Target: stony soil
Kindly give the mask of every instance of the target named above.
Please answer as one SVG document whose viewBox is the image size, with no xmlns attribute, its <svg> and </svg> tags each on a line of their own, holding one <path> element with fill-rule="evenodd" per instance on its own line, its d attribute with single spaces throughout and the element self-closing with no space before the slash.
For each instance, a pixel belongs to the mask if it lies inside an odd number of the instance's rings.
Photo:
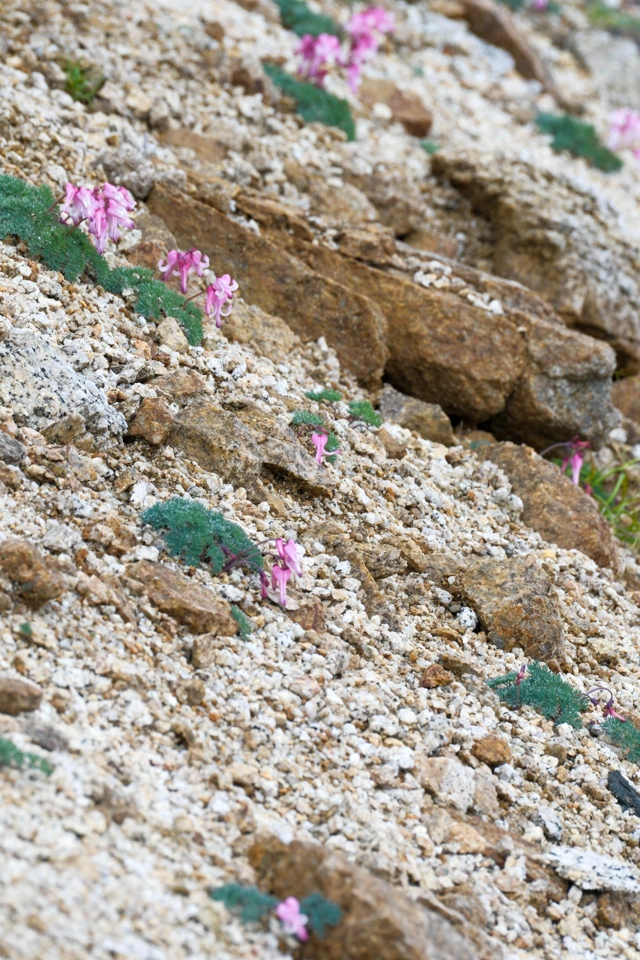
<svg viewBox="0 0 640 960">
<path fill-rule="evenodd" d="M 470 444 L 495 438 L 474 428 L 489 421 L 499 440 L 568 439 L 584 422 L 603 464 L 639 440 L 610 404 L 610 376 L 616 361 L 634 364 L 636 317 L 632 275 L 640 241 L 640 177 L 631 155 L 614 177 L 553 151 L 531 123 L 537 109 L 558 111 L 554 95 L 580 105 L 604 135 L 610 101 L 561 38 L 589 29 L 582 4 L 563 3 L 563 15 L 516 13 L 514 24 L 553 78 L 547 89 L 515 72 L 512 56 L 471 34 L 457 3 L 389 3 L 399 28 L 366 74 L 417 94 L 435 117 L 430 137 L 442 147 L 441 172 L 384 103 L 353 100 L 359 137 L 348 144 L 336 130 L 301 123 L 261 73 L 260 58 L 291 58 L 295 41 L 268 0 L 242 6 L 220 0 L 80 3 L 5 1 L 0 12 L 0 170 L 61 192 L 66 182 L 124 181 L 139 199 L 138 226 L 109 255 L 112 263 L 151 262 L 209 209 L 213 244 L 221 223 L 260 244 L 231 318 L 219 332 L 209 324 L 202 347 L 189 347 L 175 322 L 150 323 L 134 313 L 131 300 L 50 271 L 7 237 L 0 245 L 0 735 L 50 761 L 55 771 L 0 769 L 0 955 L 15 960 L 282 958 L 300 954 L 278 926 L 245 926 L 208 896 L 208 889 L 229 881 L 281 884 L 262 863 L 256 842 L 303 841 L 323 848 L 285 860 L 291 895 L 304 888 L 311 859 L 340 852 L 356 867 L 350 886 L 392 905 L 389 930 L 374 947 L 377 958 L 633 958 L 640 955 L 640 821 L 607 790 L 608 771 L 619 770 L 640 789 L 640 772 L 592 728 L 557 727 L 529 708 L 507 711 L 484 681 L 542 656 L 582 691 L 606 682 L 623 714 L 634 717 L 640 671 L 640 570 L 632 553 L 615 545 L 588 498 L 536 459 L 536 497 L 507 447 L 475 453 Z M 500 253 L 501 218 L 445 174 L 480 155 L 483 172 L 472 179 L 484 197 L 494 178 L 507 195 L 527 168 L 553 184 L 580 254 L 596 219 L 605 260 L 594 316 L 625 288 L 628 311 L 618 327 L 592 322 L 542 281 L 517 289 Z M 218 576 L 174 562 L 139 514 L 170 495 L 192 498 L 240 523 L 253 540 L 294 537 L 305 555 L 288 610 L 261 598 L 257 579 L 243 571 Z M 515 352 L 499 377 L 477 371 L 485 361 L 461 349 L 441 367 L 427 354 L 409 375 L 411 344 L 391 295 L 362 296 L 368 268 L 431 297 L 443 331 L 453 315 L 490 335 L 502 322 Z M 334 410 L 341 451 L 334 466 L 314 467 L 311 445 L 287 429 L 294 409 L 319 409 L 304 393 L 329 385 L 344 393 Z M 349 423 L 347 402 L 380 397 L 386 363 L 394 384 L 455 416 L 455 436 L 440 409 L 390 415 L 380 432 Z M 336 279 L 359 310 L 368 339 L 353 347 L 335 316 L 295 301 L 296 282 L 310 274 L 321 299 Z M 64 93 L 63 59 L 87 60 L 108 80 L 90 109 Z M 367 914 L 345 932 L 345 957 L 362 957 Z M 249 640 L 234 634 L 228 603 L 239 604 L 253 622 Z M 242 470 L 228 451 L 244 428 L 250 433 Z M 568 387 L 555 408 L 545 392 L 554 376 Z M 278 258 L 299 270 L 284 296 Z M 530 343 L 561 343 L 549 362 Z M 328 888 L 347 867 L 328 858 Z M 346 5 L 326 2 L 322 11 L 344 21 Z M 177 196 L 187 212 L 171 222 L 170 201 Z M 313 956 L 341 957 L 329 940 Z M 216 273 L 229 268 L 210 248 Z M 392 348 L 407 335 L 406 359 Z"/>
</svg>

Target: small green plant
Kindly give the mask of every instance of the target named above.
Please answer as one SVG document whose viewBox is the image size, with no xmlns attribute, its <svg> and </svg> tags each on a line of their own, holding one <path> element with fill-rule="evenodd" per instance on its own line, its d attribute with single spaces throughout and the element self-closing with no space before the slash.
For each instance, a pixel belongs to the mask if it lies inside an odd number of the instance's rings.
<svg viewBox="0 0 640 960">
<path fill-rule="evenodd" d="M 294 933 L 302 941 L 306 941 L 308 937 L 307 925 L 320 939 L 324 936 L 328 926 L 336 926 L 342 919 L 343 913 L 340 907 L 316 891 L 300 901 L 293 897 L 280 901 L 276 898 L 263 893 L 255 886 L 242 886 L 238 884 L 228 884 L 208 892 L 213 900 L 224 903 L 228 910 L 240 910 L 240 918 L 242 922 L 247 923 L 260 921 L 273 910 L 282 923 L 285 932 Z"/>
<path fill-rule="evenodd" d="M 21 623 L 18 628 L 18 631 L 21 636 L 25 638 L 29 638 L 32 637 L 33 633 L 31 625 L 27 622 Z"/>
<path fill-rule="evenodd" d="M 321 427 L 324 423 L 323 417 L 321 415 L 313 413 L 309 411 L 304 411 L 296 410 L 293 414 L 292 421 L 291 421 L 294 426 L 316 426 Z"/>
<path fill-rule="evenodd" d="M 90 103 L 105 83 L 105 78 L 103 74 L 92 66 L 78 61 L 66 60 L 64 66 L 66 81 L 65 90 L 75 100 L 86 104 Z"/>
<path fill-rule="evenodd" d="M 341 392 L 337 390 L 327 388 L 320 391 L 307 391 L 305 394 L 306 397 L 314 401 L 321 402 L 327 402 L 334 403 L 339 402 L 342 398 Z"/>
<path fill-rule="evenodd" d="M 300 909 L 303 914 L 307 915 L 310 928 L 321 938 L 324 937 L 327 926 L 335 926 L 342 920 L 343 912 L 339 906 L 318 893 L 312 893 L 300 902 Z"/>
<path fill-rule="evenodd" d="M 231 610 L 231 614 L 238 625 L 241 638 L 244 640 L 248 640 L 251 635 L 252 629 L 251 621 L 237 605 L 232 605 Z"/>
<path fill-rule="evenodd" d="M 270 63 L 263 63 L 264 69 L 274 83 L 288 96 L 292 97 L 296 102 L 296 110 L 307 123 L 320 122 L 327 126 L 333 126 L 343 130 L 350 141 L 355 141 L 355 125 L 348 102 L 310 83 L 298 80 L 275 65 Z"/>
<path fill-rule="evenodd" d="M 85 273 L 108 292 L 120 295 L 129 290 L 136 297 L 135 310 L 147 319 L 158 319 L 162 316 L 172 316 L 183 326 L 189 343 L 196 345 L 202 341 L 202 312 L 192 303 L 188 303 L 180 295 L 155 278 L 152 270 L 138 267 L 117 267 L 112 269 L 81 230 L 61 224 L 53 208 L 57 200 L 47 186 L 34 187 L 20 179 L 6 175 L 0 175 L 0 238 L 15 237 L 27 245 L 31 256 L 40 258 L 49 269 L 61 272 L 69 282 L 75 282 Z"/>
<path fill-rule="evenodd" d="M 221 902 L 230 910 L 239 909 L 242 922 L 247 923 L 259 921 L 276 906 L 278 902 L 276 898 L 263 893 L 254 886 L 243 886 L 231 883 L 210 891 L 209 895 L 214 901 Z"/>
<path fill-rule="evenodd" d="M 425 152 L 430 155 L 435 154 L 439 149 L 439 145 L 433 141 L 425 139 L 420 142 L 420 145 Z"/>
<path fill-rule="evenodd" d="M 588 493 L 592 495 L 601 513 L 612 527 L 617 538 L 636 551 L 640 551 L 640 497 L 638 469 L 640 460 L 630 460 L 622 463 L 616 462 L 603 469 L 599 469 L 592 465 L 583 465 L 580 474 L 580 482 Z M 637 492 L 631 492 L 634 484 Z"/>
<path fill-rule="evenodd" d="M 302 0 L 276 0 L 283 26 L 301 37 L 305 35 L 318 36 L 322 34 L 329 34 L 341 37 L 342 31 L 336 22 L 327 16 L 314 13 Z"/>
<path fill-rule="evenodd" d="M 595 26 L 619 35 L 629 36 L 636 39 L 640 38 L 640 18 L 632 15 L 624 10 L 611 6 L 600 0 L 587 4 L 587 15 L 591 23 Z"/>
<path fill-rule="evenodd" d="M 334 433 L 330 432 L 327 438 L 327 442 L 324 448 L 326 458 L 329 463 L 334 464 L 337 462 L 337 456 L 332 456 L 330 455 L 332 451 L 339 451 L 340 447 L 340 442 L 338 438 Z"/>
<path fill-rule="evenodd" d="M 602 725 L 602 731 L 612 743 L 621 749 L 626 759 L 634 763 L 640 763 L 640 731 L 628 720 L 624 721 L 613 717 L 608 717 Z"/>
<path fill-rule="evenodd" d="M 42 758 L 34 754 L 22 752 L 12 741 L 0 737 L 0 767 L 11 767 L 19 769 L 26 767 L 37 769 L 49 776 L 53 771 L 54 767 Z"/>
<path fill-rule="evenodd" d="M 213 573 L 220 573 L 231 555 L 242 555 L 248 558 L 253 566 L 261 570 L 264 564 L 262 555 L 240 526 L 228 520 L 220 513 L 214 512 L 195 501 L 178 498 L 172 498 L 162 503 L 158 503 L 144 512 L 141 517 L 142 522 L 162 532 L 169 555 L 178 557 L 191 566 L 198 566 L 202 563 L 208 563 Z"/>
<path fill-rule="evenodd" d="M 501 700 L 511 709 L 518 709 L 522 704 L 531 706 L 548 719 L 553 720 L 555 724 L 566 723 L 579 730 L 582 725 L 580 714 L 588 708 L 590 703 L 588 698 L 574 689 L 571 685 L 555 674 L 544 664 L 533 661 L 525 672 L 513 671 L 503 676 L 488 680 L 487 685 L 496 691 Z"/>
<path fill-rule="evenodd" d="M 536 123 L 541 131 L 553 137 L 551 145 L 554 150 L 558 152 L 566 151 L 575 156 L 584 157 L 593 165 L 607 173 L 616 172 L 622 168 L 622 161 L 600 141 L 593 125 L 582 122 L 569 115 L 559 116 L 541 112 L 536 119 Z"/>
<path fill-rule="evenodd" d="M 366 425 L 378 428 L 382 426 L 383 420 L 381 416 L 375 411 L 369 401 L 354 401 L 349 404 L 349 414 L 352 419 L 364 422 Z"/>
</svg>

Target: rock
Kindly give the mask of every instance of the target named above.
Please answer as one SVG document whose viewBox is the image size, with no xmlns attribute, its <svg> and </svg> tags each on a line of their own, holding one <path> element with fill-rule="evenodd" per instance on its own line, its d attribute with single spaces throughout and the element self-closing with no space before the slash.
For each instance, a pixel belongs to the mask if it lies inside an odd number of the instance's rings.
<svg viewBox="0 0 640 960">
<path fill-rule="evenodd" d="M 454 680 L 454 676 L 446 670 L 442 668 L 439 664 L 434 663 L 424 670 L 420 680 L 420 687 L 428 689 L 433 689 L 438 687 L 450 685 Z"/>
<path fill-rule="evenodd" d="M 548 855 L 549 861 L 559 875 L 575 884 L 584 890 L 598 890 L 631 894 L 640 894 L 640 873 L 634 865 L 588 849 L 563 846 L 553 846 Z"/>
<path fill-rule="evenodd" d="M 472 756 L 492 769 L 504 763 L 510 762 L 511 758 L 511 750 L 507 740 L 495 734 L 490 734 L 480 740 L 474 742 L 471 752 Z"/>
<path fill-rule="evenodd" d="M 525 37 L 517 28 L 510 13 L 504 8 L 491 0 L 460 0 L 464 17 L 467 21 L 472 32 L 486 42 L 507 51 L 513 58 L 518 71 L 524 78 L 537 80 L 545 87 L 550 88 L 550 82 L 548 74 L 541 59 Z"/>
<path fill-rule="evenodd" d="M 204 700 L 206 692 L 206 688 L 204 682 L 199 679 L 180 681 L 176 686 L 176 696 L 179 702 L 193 706 L 200 705 Z"/>
<path fill-rule="evenodd" d="M 229 637 L 218 637 L 216 633 L 198 635 L 194 640 L 191 653 L 191 659 L 192 665 L 196 668 L 207 668 L 216 662 L 216 657 L 219 650 L 223 650 L 228 646 L 233 644 Z"/>
<path fill-rule="evenodd" d="M 34 545 L 23 540 L 8 539 L 0 543 L 0 568 L 6 577 L 18 586 L 17 592 L 26 604 L 33 609 L 37 609 L 49 601 L 59 597 L 67 591 L 68 585 L 66 578 L 60 573 L 54 561 L 42 554 Z"/>
<path fill-rule="evenodd" d="M 619 930 L 624 927 L 629 927 L 633 920 L 629 907 L 623 895 L 612 893 L 603 893 L 598 897 L 595 921 L 599 929 L 601 928 Z"/>
<path fill-rule="evenodd" d="M 0 432 L 0 460 L 7 464 L 16 465 L 20 463 L 26 455 L 26 447 L 14 438 L 3 432 Z"/>
<path fill-rule="evenodd" d="M 168 251 L 177 247 L 177 242 L 162 219 L 146 212 L 137 215 L 135 221 L 136 229 L 141 232 L 141 239 L 134 247 L 127 252 L 128 259 L 132 264 L 145 267 L 157 271 L 159 262 L 165 258 Z"/>
<path fill-rule="evenodd" d="M 447 446 L 453 446 L 457 442 L 454 435 L 450 419 L 438 404 L 428 403 L 402 394 L 389 384 L 385 382 L 380 403 L 380 410 L 384 419 L 415 432 L 423 438 Z"/>
<path fill-rule="evenodd" d="M 202 396 L 186 406 L 175 416 L 169 436 L 170 444 L 200 465 L 204 469 L 219 474 L 225 482 L 251 489 L 259 477 L 263 462 L 259 446 L 251 432 L 235 415 Z"/>
<path fill-rule="evenodd" d="M 128 566 L 127 572 L 130 577 L 144 586 L 146 594 L 155 606 L 198 634 L 208 633 L 230 636 L 238 632 L 238 625 L 231 615 L 231 608 L 229 602 L 217 598 L 212 591 L 198 583 L 160 563 L 144 560 Z"/>
<path fill-rule="evenodd" d="M 533 556 L 502 559 L 495 558 L 481 559 L 471 564 L 460 576 L 459 589 L 464 600 L 477 613 L 480 623 L 490 642 L 508 651 L 520 646 L 527 657 L 544 661 L 561 657 L 563 649 L 563 629 L 552 579 Z"/>
<path fill-rule="evenodd" d="M 563 548 L 580 550 L 601 566 L 611 568 L 617 572 L 622 566 L 619 550 L 610 526 L 601 515 L 593 499 L 564 476 L 556 465 L 538 456 L 531 448 L 510 443 L 479 446 L 475 455 L 484 460 L 490 460 L 502 469 L 507 476 L 513 491 L 523 502 L 522 521 L 547 540 Z"/>
<path fill-rule="evenodd" d="M 364 78 L 359 91 L 360 101 L 370 106 L 381 103 L 389 107 L 392 119 L 402 124 L 407 133 L 413 136 L 423 138 L 427 136 L 433 123 L 433 115 L 416 94 L 400 90 L 392 81 L 379 78 Z"/>
<path fill-rule="evenodd" d="M 385 266 L 392 265 L 396 251 L 395 242 L 392 231 L 388 228 L 383 228 L 376 224 L 357 227 L 348 227 L 337 233 L 335 238 L 342 255 L 369 262 L 374 265 Z"/>
<path fill-rule="evenodd" d="M 325 617 L 324 608 L 320 599 L 316 597 L 312 597 L 309 601 L 299 604 L 297 611 L 287 611 L 290 619 L 302 626 L 305 631 L 313 630 L 320 634 L 325 629 Z"/>
<path fill-rule="evenodd" d="M 408 451 L 406 446 L 395 439 L 390 432 L 383 427 L 377 431 L 376 436 L 377 440 L 381 443 L 384 448 L 386 455 L 391 459 L 402 459 L 406 456 Z"/>
<path fill-rule="evenodd" d="M 239 283 L 241 295 L 245 301 L 256 304 L 269 314 L 280 316 L 298 335 L 307 340 L 325 336 L 328 344 L 335 349 L 342 364 L 354 372 L 362 383 L 372 385 L 380 378 L 387 355 L 385 321 L 377 307 L 368 299 L 331 280 L 312 271 L 296 258 L 206 205 L 160 183 L 149 198 L 149 209 L 163 218 L 184 249 L 196 245 L 221 262 Z"/>
<path fill-rule="evenodd" d="M 640 795 L 620 771 L 609 771 L 607 778 L 607 786 L 609 790 L 616 798 L 624 810 L 632 810 L 636 815 L 640 816 Z"/>
<path fill-rule="evenodd" d="M 60 355 L 48 336 L 26 328 L 14 329 L 11 336 L 0 343 L 0 404 L 9 408 L 16 423 L 43 432 L 68 416 L 68 411 L 73 410 L 76 417 L 76 443 L 81 441 L 84 448 L 92 444 L 105 446 L 120 438 L 126 427 L 124 417 L 108 403 L 106 396 L 91 379 L 76 371 L 70 363 Z"/>
<path fill-rule="evenodd" d="M 241 213 L 257 222 L 267 231 L 278 230 L 284 230 L 302 238 L 306 240 L 311 240 L 315 237 L 311 227 L 306 221 L 304 214 L 300 209 L 289 205 L 273 197 L 265 196 L 256 191 L 250 191 L 246 189 L 237 194 L 235 198 L 236 207 Z"/>
<path fill-rule="evenodd" d="M 178 321 L 171 317 L 167 317 L 158 325 L 157 330 L 158 337 L 161 343 L 171 351 L 181 353 L 186 353 L 189 349 L 189 343 Z"/>
<path fill-rule="evenodd" d="M 321 692 L 321 687 L 316 679 L 305 674 L 303 674 L 292 679 L 289 685 L 289 690 L 304 701 L 310 700 Z"/>
<path fill-rule="evenodd" d="M 153 163 L 144 157 L 142 153 L 132 145 L 128 143 L 124 143 L 117 147 L 107 149 L 98 154 L 94 162 L 94 166 L 103 165 L 108 181 L 126 187 L 136 199 L 143 200 L 147 198 L 156 178 L 156 172 Z"/>
<path fill-rule="evenodd" d="M 153 384 L 155 389 L 169 399 L 181 405 L 198 395 L 207 392 L 207 384 L 203 377 L 193 370 L 181 367 L 160 376 Z"/>
<path fill-rule="evenodd" d="M 228 152 L 227 145 L 211 136 L 200 134 L 187 127 L 179 127 L 175 129 L 168 128 L 162 131 L 159 138 L 163 144 L 181 151 L 188 150 L 193 151 L 197 158 L 205 165 L 205 170 L 208 165 L 216 168 L 220 161 L 224 160 Z"/>
<path fill-rule="evenodd" d="M 333 554 L 343 561 L 347 561 L 351 567 L 350 575 L 359 581 L 363 590 L 365 607 L 372 612 L 376 610 L 383 599 L 375 580 L 368 568 L 358 547 L 353 541 L 335 522 L 330 521 L 307 530 L 306 537 L 312 543 L 319 540 L 325 545 L 327 552 Z"/>
<path fill-rule="evenodd" d="M 390 176 L 390 169 L 386 167 L 375 170 L 370 174 L 359 174 L 345 170 L 344 177 L 370 200 L 374 207 L 375 219 L 392 230 L 396 237 L 404 237 L 422 225 L 424 219 L 425 203 L 415 184 L 406 178 L 402 183 L 395 183 Z"/>
<path fill-rule="evenodd" d="M 543 829 L 548 839 L 558 841 L 561 837 L 563 830 L 562 822 L 557 812 L 552 808 L 544 804 L 540 804 L 536 809 L 535 820 Z"/>
<path fill-rule="evenodd" d="M 37 685 L 22 679 L 4 676 L 0 678 L 0 713 L 14 716 L 36 710 L 40 705 L 42 698 L 42 691 Z"/>
<path fill-rule="evenodd" d="M 452 845 L 456 848 L 456 852 L 460 854 L 472 854 L 481 853 L 485 850 L 486 844 L 485 838 L 471 825 L 458 821 L 453 821 L 447 837 L 447 843 Z"/>
<path fill-rule="evenodd" d="M 593 189 L 565 174 L 553 174 L 525 161 L 487 165 L 486 155 L 471 151 L 455 155 L 441 149 L 432 158 L 432 170 L 437 175 L 447 179 L 471 201 L 475 209 L 489 219 L 494 230 L 493 265 L 496 273 L 521 283 L 547 301 L 568 326 L 574 326 L 609 341 L 616 351 L 619 366 L 640 370 L 640 282 L 638 278 L 636 248 L 624 240 L 624 227 L 619 222 L 619 214 Z M 591 340 L 593 350 L 601 346 Z"/>
<path fill-rule="evenodd" d="M 419 784 L 428 792 L 447 805 L 452 805 L 464 813 L 472 804 L 474 799 L 475 781 L 474 770 L 457 760 L 449 757 L 420 757 L 416 762 L 413 772 Z"/>
<path fill-rule="evenodd" d="M 591 73 L 594 85 L 610 107 L 627 108 L 640 111 L 640 56 L 637 44 L 631 37 L 614 36 L 606 30 L 591 29 L 578 31 L 569 37 L 570 48 L 582 64 Z"/>
<path fill-rule="evenodd" d="M 473 799 L 473 808 L 480 816 L 495 819 L 500 815 L 500 806 L 495 783 L 495 779 L 486 769 L 480 768 L 475 771 L 475 785 Z"/>
<path fill-rule="evenodd" d="M 402 575 L 407 570 L 407 563 L 399 549 L 390 543 L 378 543 L 373 542 L 357 544 L 356 549 L 373 577 L 378 580 L 395 575 Z"/>
<path fill-rule="evenodd" d="M 626 417 L 636 424 L 640 424 L 640 373 L 636 375 L 620 379 L 614 382 L 611 389 L 611 395 L 614 406 Z"/>
<path fill-rule="evenodd" d="M 256 767 L 250 764 L 245 763 L 241 761 L 235 761 L 230 766 L 228 772 L 231 778 L 232 783 L 247 788 L 252 788 L 256 784 L 258 777 L 258 771 Z"/>
<path fill-rule="evenodd" d="M 173 416 L 167 402 L 160 398 L 154 398 L 146 397 L 142 402 L 135 416 L 129 425 L 129 436 L 142 438 L 154 446 L 160 446 L 167 438 L 171 430 L 173 420 Z"/>
<path fill-rule="evenodd" d="M 257 306 L 248 304 L 234 298 L 234 306 L 232 314 L 225 320 L 223 334 L 231 341 L 250 345 L 258 355 L 267 357 L 275 363 L 282 363 L 287 361 L 293 351 L 299 349 L 302 345 L 300 339 L 282 319 L 266 313 Z"/>
<path fill-rule="evenodd" d="M 343 912 L 343 918 L 336 927 L 329 927 L 322 938 L 312 937 L 304 955 L 320 960 L 460 960 L 478 960 L 478 954 L 473 944 L 433 909 L 422 907 L 405 897 L 401 891 L 347 861 L 342 854 L 316 845 L 294 841 L 288 845 L 272 836 L 253 845 L 249 852 L 249 859 L 256 872 L 258 887 L 282 899 L 295 889 L 298 899 L 317 891 L 337 904 Z"/>
</svg>

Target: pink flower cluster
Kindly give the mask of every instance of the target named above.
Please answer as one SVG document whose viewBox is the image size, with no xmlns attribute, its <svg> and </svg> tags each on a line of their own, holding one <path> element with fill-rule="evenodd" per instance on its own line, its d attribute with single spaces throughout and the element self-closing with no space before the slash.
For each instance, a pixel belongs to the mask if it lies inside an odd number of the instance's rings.
<svg viewBox="0 0 640 960">
<path fill-rule="evenodd" d="M 338 38 L 330 34 L 321 34 L 315 37 L 308 34 L 302 37 L 294 53 L 301 58 L 299 73 L 304 79 L 322 88 L 327 75 L 333 69 L 341 67 L 346 69 L 346 77 L 348 85 L 352 92 L 356 92 L 360 84 L 362 66 L 375 56 L 383 36 L 390 33 L 395 29 L 393 18 L 383 7 L 372 7 L 354 15 L 348 22 L 345 29 L 349 37 L 349 46 L 347 51 L 343 50 Z"/>
<path fill-rule="evenodd" d="M 636 159 L 640 161 L 640 114 L 630 109 L 619 109 L 612 113 L 610 119 L 610 127 L 606 143 L 607 147 L 614 151 L 622 149 L 631 149 Z"/>
<path fill-rule="evenodd" d="M 129 214 L 136 206 L 136 202 L 126 188 L 106 183 L 92 189 L 67 183 L 65 190 L 65 195 L 60 218 L 63 222 L 69 222 L 75 227 L 87 219 L 89 233 L 95 237 L 95 245 L 98 252 L 102 255 L 106 248 L 107 239 L 117 242 L 120 236 L 120 229 L 132 229 L 135 225 Z"/>
<path fill-rule="evenodd" d="M 162 280 L 166 282 L 172 276 L 180 276 L 181 292 L 186 295 L 189 274 L 193 269 L 198 277 L 202 277 L 204 269 L 209 268 L 209 258 L 194 247 L 185 252 L 174 250 L 169 251 L 165 262 L 159 261 L 158 268 L 162 274 Z M 228 316 L 231 312 L 233 304 L 233 296 L 238 288 L 238 284 L 228 273 L 214 278 L 214 282 L 208 286 L 205 292 L 205 312 L 210 318 L 213 314 L 218 329 L 222 324 L 222 318 Z M 197 293 L 191 299 L 201 295 Z"/>
<path fill-rule="evenodd" d="M 304 942 L 308 940 L 309 934 L 306 925 L 309 919 L 308 916 L 300 911 L 300 904 L 297 898 L 290 896 L 276 906 L 275 913 L 280 920 L 282 924 L 284 932 L 295 935 L 300 941 Z"/>
<path fill-rule="evenodd" d="M 323 458 L 326 455 L 325 450 L 329 437 L 329 433 L 315 430 L 311 436 L 311 440 L 316 449 L 316 454 L 315 459 L 318 464 L 322 466 Z M 331 450 L 330 455 L 333 456 L 341 452 L 341 449 Z"/>
<path fill-rule="evenodd" d="M 279 588 L 279 603 L 286 608 L 287 602 L 286 592 L 287 584 L 292 574 L 298 577 L 302 576 L 302 570 L 297 553 L 297 547 L 294 540 L 290 539 L 285 543 L 284 538 L 278 538 L 276 542 L 277 559 L 272 570 L 271 579 L 272 589 Z M 266 597 L 265 584 L 263 579 L 263 597 Z"/>
<path fill-rule="evenodd" d="M 581 441 L 577 435 L 570 441 L 554 444 L 542 451 L 540 456 L 543 456 L 553 449 L 563 448 L 565 452 L 561 468 L 563 473 L 570 464 L 572 473 L 572 481 L 575 485 L 579 486 L 581 469 L 584 461 L 584 452 L 592 447 L 589 441 Z"/>
</svg>

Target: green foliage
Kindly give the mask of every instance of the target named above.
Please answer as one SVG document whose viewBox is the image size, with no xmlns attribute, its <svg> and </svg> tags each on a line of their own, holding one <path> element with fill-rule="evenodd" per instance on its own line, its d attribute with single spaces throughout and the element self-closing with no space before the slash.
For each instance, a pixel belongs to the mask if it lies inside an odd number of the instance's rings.
<svg viewBox="0 0 640 960">
<path fill-rule="evenodd" d="M 321 415 L 307 411 L 294 411 L 291 423 L 296 426 L 304 426 L 308 425 L 321 427 L 324 421 Z"/>
<path fill-rule="evenodd" d="M 546 113 L 540 113 L 536 119 L 536 123 L 542 132 L 553 135 L 552 148 L 558 152 L 566 151 L 575 156 L 584 157 L 593 165 L 606 172 L 616 172 L 622 168 L 622 162 L 617 156 L 601 143 L 593 125 L 584 123 L 569 115 L 558 116 Z"/>
<path fill-rule="evenodd" d="M 436 153 L 439 149 L 439 145 L 433 141 L 426 139 L 420 141 L 420 145 L 427 154 L 432 155 Z"/>
<path fill-rule="evenodd" d="M 64 70 L 66 77 L 66 92 L 75 100 L 87 104 L 93 99 L 105 82 L 105 76 L 93 67 L 77 61 L 67 60 L 64 65 Z"/>
<path fill-rule="evenodd" d="M 373 408 L 369 401 L 354 401 L 349 404 L 349 412 L 352 418 L 362 421 L 369 426 L 377 427 L 381 427 L 383 422 L 382 418 Z"/>
<path fill-rule="evenodd" d="M 280 10 L 281 21 L 284 27 L 292 31 L 300 37 L 309 34 L 315 37 L 321 34 L 330 34 L 340 37 L 342 32 L 340 27 L 328 16 L 316 14 L 301 0 L 275 0 Z"/>
<path fill-rule="evenodd" d="M 634 763 L 640 763 L 640 731 L 629 720 L 622 721 L 614 717 L 608 717 L 602 725 L 602 730 L 607 737 L 611 740 L 613 744 L 621 748 L 626 759 Z"/>
<path fill-rule="evenodd" d="M 511 672 L 504 676 L 488 680 L 487 685 L 496 691 L 501 700 L 511 709 L 517 709 L 521 705 L 530 705 L 548 719 L 553 720 L 555 724 L 568 723 L 577 730 L 583 725 L 579 714 L 586 710 L 590 701 L 559 676 L 555 674 L 544 664 L 532 661 L 519 687 L 515 683 L 517 672 Z"/>
<path fill-rule="evenodd" d="M 32 256 L 39 256 L 48 268 L 62 273 L 68 281 L 75 282 L 85 272 L 108 292 L 119 295 L 129 289 L 137 296 L 135 308 L 145 319 L 158 319 L 162 316 L 173 316 L 183 327 L 189 343 L 195 345 L 202 341 L 202 312 L 192 303 L 186 303 L 182 296 L 154 277 L 153 270 L 137 267 L 119 267 L 111 269 L 83 231 L 60 224 L 56 210 L 50 210 L 56 199 L 47 186 L 34 187 L 18 178 L 0 174 L 0 238 L 13 236 L 26 243 Z"/>
<path fill-rule="evenodd" d="M 337 451 L 340 447 L 340 442 L 336 435 L 332 433 L 329 433 L 325 449 L 325 454 L 329 454 L 332 451 Z M 337 461 L 337 456 L 326 456 L 327 461 L 333 464 Z"/>
<path fill-rule="evenodd" d="M 321 403 L 322 401 L 334 403 L 340 401 L 342 397 L 341 391 L 330 389 L 324 389 L 320 391 L 309 391 L 305 393 L 305 396 L 310 399 Z"/>
<path fill-rule="evenodd" d="M 215 901 L 222 902 L 230 910 L 240 908 L 240 919 L 245 923 L 258 921 L 278 904 L 277 898 L 262 893 L 254 886 L 245 887 L 237 884 L 228 884 L 209 892 L 210 897 Z"/>
<path fill-rule="evenodd" d="M 320 122 L 328 126 L 334 126 L 343 130 L 350 141 L 355 140 L 355 125 L 348 102 L 310 83 L 298 80 L 285 72 L 279 67 L 270 63 L 263 63 L 264 69 L 276 85 L 288 96 L 292 97 L 296 101 L 297 111 L 307 123 Z"/>
<path fill-rule="evenodd" d="M 318 893 L 313 893 L 300 901 L 300 911 L 308 917 L 308 924 L 312 931 L 322 938 L 325 934 L 327 926 L 336 926 L 343 917 L 343 912 L 339 906 Z"/>
<path fill-rule="evenodd" d="M 597 469 L 593 464 L 583 464 L 579 480 L 583 486 L 588 487 L 601 513 L 612 527 L 617 538 L 636 551 L 640 551 L 640 469 L 640 460 L 630 460 L 622 463 L 616 462 L 603 469 Z"/>
<path fill-rule="evenodd" d="M 244 554 L 253 566 L 262 569 L 263 557 L 239 525 L 225 519 L 221 513 L 214 512 L 194 501 L 180 498 L 172 498 L 167 501 L 155 505 L 144 512 L 141 517 L 142 522 L 162 531 L 166 546 L 170 555 L 178 557 L 191 566 L 198 566 L 202 563 L 208 563 L 213 573 L 220 573 L 228 558 L 221 547 L 225 547 L 233 554 Z"/>
<path fill-rule="evenodd" d="M 587 14 L 591 23 L 595 26 L 613 33 L 629 36 L 636 39 L 640 38 L 640 19 L 621 9 L 610 6 L 606 3 L 597 0 L 587 5 Z"/>
<path fill-rule="evenodd" d="M 248 640 L 252 631 L 252 625 L 249 619 L 237 605 L 232 605 L 231 610 L 232 618 L 238 623 L 240 635 L 243 640 Z"/>
<path fill-rule="evenodd" d="M 42 758 L 34 754 L 28 753 L 24 753 L 9 740 L 0 737 L 0 767 L 11 767 L 20 769 L 26 767 L 38 769 L 48 776 L 53 772 L 54 767 Z"/>
</svg>

